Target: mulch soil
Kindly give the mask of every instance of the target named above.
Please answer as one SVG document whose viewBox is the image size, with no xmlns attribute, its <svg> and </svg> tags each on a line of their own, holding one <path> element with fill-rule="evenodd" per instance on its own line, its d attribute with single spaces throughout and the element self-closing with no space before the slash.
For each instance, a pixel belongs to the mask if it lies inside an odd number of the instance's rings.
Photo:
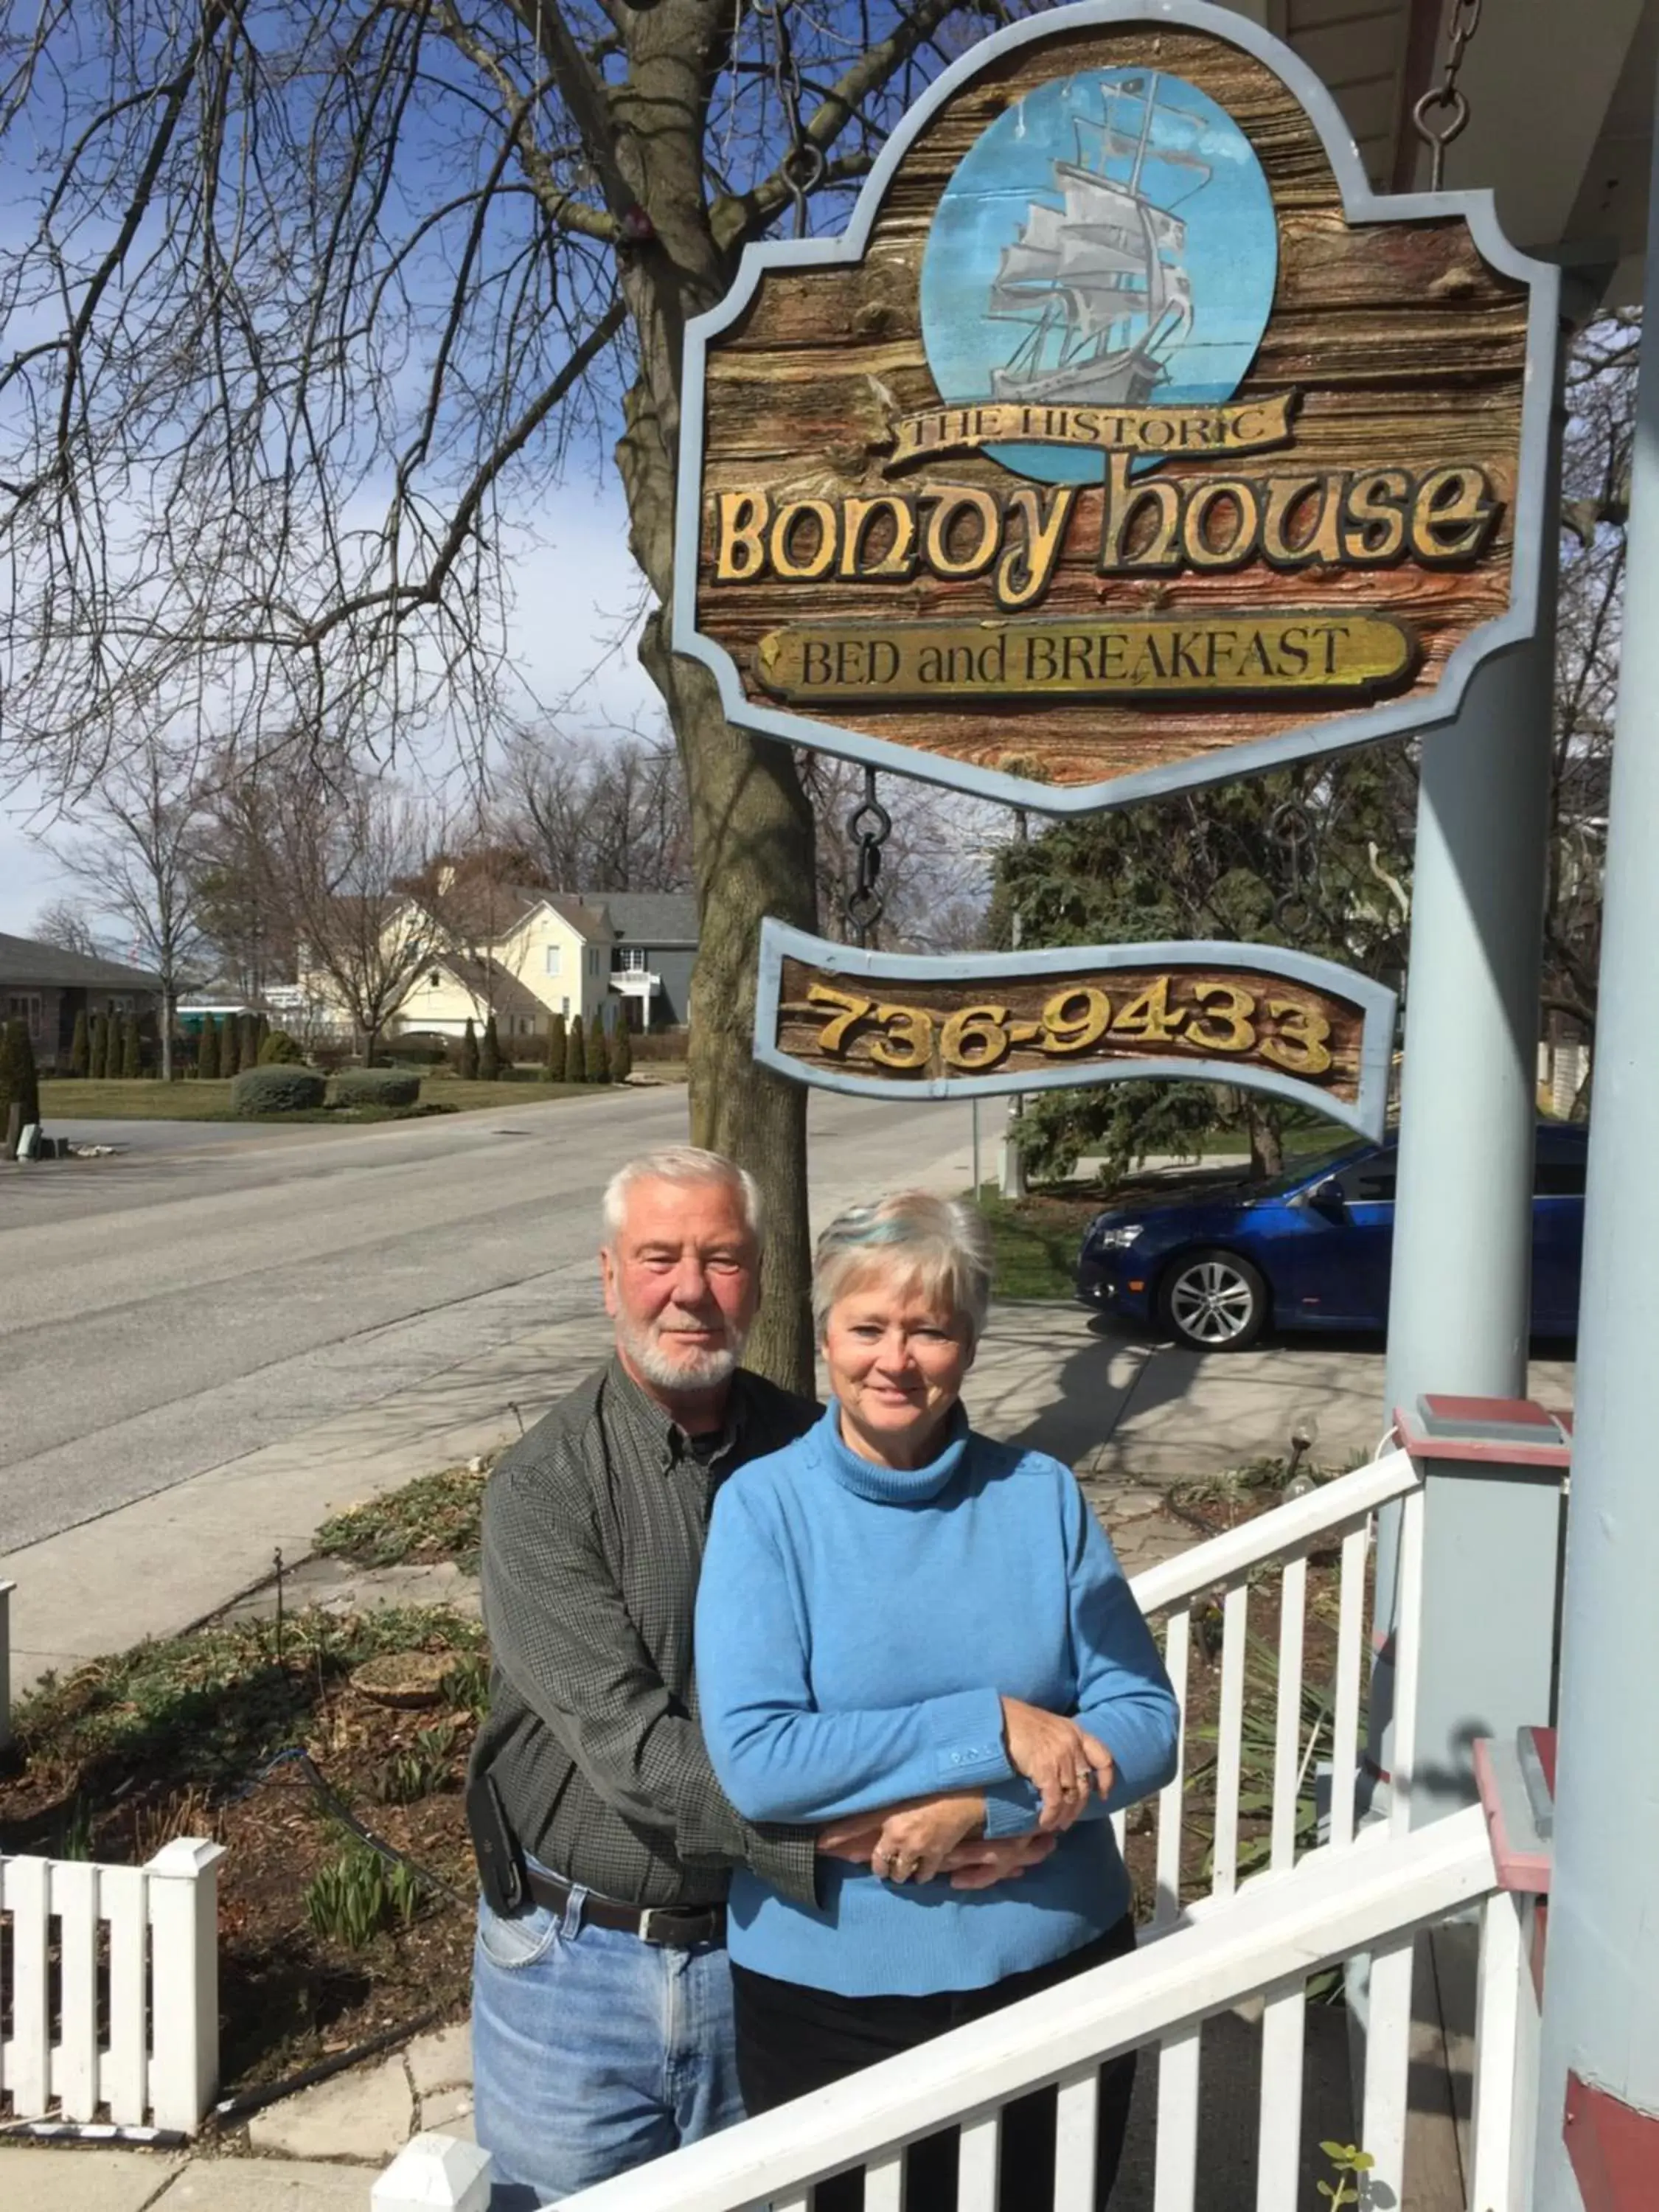
<svg viewBox="0 0 1659 2212">
<path fill-rule="evenodd" d="M 402 1610 L 348 1621 L 304 1613 L 287 1621 L 280 1658 L 269 1622 L 209 1631 L 89 1666 L 34 1694 L 17 1713 L 17 1739 L 0 1773 L 0 1850 L 143 1863 L 173 1837 L 183 1834 L 219 1841 L 222 2094 L 276 2080 L 392 2027 L 464 2011 L 470 1970 L 473 1880 L 460 1788 L 483 1693 L 481 1632 L 473 1622 L 432 1610 Z M 406 1924 L 394 1899 L 382 1899 L 381 1925 L 361 1944 L 314 1923 L 307 1895 L 319 1875 L 367 1854 L 290 1758 L 260 1779 L 273 1758 L 302 1749 L 352 1814 L 392 1846 L 455 1888 L 463 1904 L 422 1888 Z M 448 1655 L 455 1662 L 438 1705 L 416 1711 L 386 1706 L 351 1686 L 351 1668 L 377 1654 L 406 1650 Z"/>
</svg>

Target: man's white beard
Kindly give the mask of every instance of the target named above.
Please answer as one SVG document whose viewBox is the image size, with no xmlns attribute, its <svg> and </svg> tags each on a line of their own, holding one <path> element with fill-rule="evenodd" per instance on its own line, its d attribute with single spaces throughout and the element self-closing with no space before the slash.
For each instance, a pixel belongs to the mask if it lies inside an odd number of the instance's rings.
<svg viewBox="0 0 1659 2212">
<path fill-rule="evenodd" d="M 730 1379 L 742 1355 L 744 1336 L 727 1322 L 726 1344 L 713 1347 L 690 1347 L 662 1320 L 641 1325 L 621 1313 L 617 1316 L 617 1331 L 621 1349 L 634 1369 L 655 1388 L 668 1391 L 693 1392 L 715 1389 Z"/>
</svg>

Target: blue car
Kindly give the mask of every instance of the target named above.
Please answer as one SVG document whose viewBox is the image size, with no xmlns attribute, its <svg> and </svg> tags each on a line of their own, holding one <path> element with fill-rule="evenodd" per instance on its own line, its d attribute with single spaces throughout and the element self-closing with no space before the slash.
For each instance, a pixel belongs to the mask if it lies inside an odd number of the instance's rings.
<svg viewBox="0 0 1659 2212">
<path fill-rule="evenodd" d="M 1102 1212 L 1085 1231 L 1077 1269 L 1077 1293 L 1085 1305 L 1144 1325 L 1161 1325 L 1185 1345 L 1205 1351 L 1243 1349 L 1267 1328 L 1382 1330 L 1387 1322 L 1397 1152 L 1393 1139 L 1382 1145 L 1356 1144 L 1266 1182 L 1214 1184 Z M 1550 1122 L 1537 1127 L 1533 1212 L 1532 1327 L 1537 1335 L 1570 1335 L 1577 1331 L 1588 1132 L 1583 1126 Z"/>
</svg>

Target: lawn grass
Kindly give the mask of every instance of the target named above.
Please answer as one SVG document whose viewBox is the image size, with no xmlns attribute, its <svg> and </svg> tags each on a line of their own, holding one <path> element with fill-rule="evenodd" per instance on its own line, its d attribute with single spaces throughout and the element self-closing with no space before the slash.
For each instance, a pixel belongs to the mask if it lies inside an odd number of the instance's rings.
<svg viewBox="0 0 1659 2212">
<path fill-rule="evenodd" d="M 317 1531 L 313 1547 L 319 1552 L 374 1567 L 453 1559 L 467 1572 L 477 1571 L 483 1498 L 488 1469 L 459 1466 L 425 1476 L 331 1518 Z"/>
<path fill-rule="evenodd" d="M 994 1296 L 1004 1299 L 1069 1301 L 1073 1297 L 1075 1264 L 1084 1228 L 1103 1202 L 1096 1190 L 1037 1192 L 1022 1201 L 1006 1200 L 988 1184 L 981 1188 L 981 1204 L 992 1234 L 994 1255 Z"/>
<path fill-rule="evenodd" d="M 429 1077 L 423 1073 L 421 1103 L 414 1108 L 389 1108 L 360 1104 L 257 1116 L 238 1115 L 231 1107 L 231 1081 L 193 1079 L 168 1085 L 155 1080 L 102 1080 L 46 1079 L 40 1085 L 43 1121 L 49 1133 L 53 1120 L 150 1120 L 247 1122 L 286 1126 L 304 1121 L 349 1124 L 365 1121 L 416 1118 L 428 1111 L 510 1111 L 528 1105 L 592 1095 L 590 1087 L 538 1081 L 467 1082 L 442 1073 Z"/>
</svg>

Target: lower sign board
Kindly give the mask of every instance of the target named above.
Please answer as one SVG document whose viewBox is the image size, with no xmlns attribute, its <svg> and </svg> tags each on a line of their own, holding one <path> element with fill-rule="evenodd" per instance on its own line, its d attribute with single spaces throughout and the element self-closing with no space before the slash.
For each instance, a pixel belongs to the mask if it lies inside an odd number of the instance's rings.
<svg viewBox="0 0 1659 2212">
<path fill-rule="evenodd" d="M 808 1085 L 862 1094 L 952 1097 L 1153 1078 L 1224 1082 L 1302 1102 L 1374 1139 L 1382 1136 L 1396 1002 L 1391 990 L 1332 963 L 1275 946 L 1187 941 L 934 957 L 866 951 L 818 939 L 769 918 L 762 933 L 755 1051 L 759 1062 Z"/>
</svg>

